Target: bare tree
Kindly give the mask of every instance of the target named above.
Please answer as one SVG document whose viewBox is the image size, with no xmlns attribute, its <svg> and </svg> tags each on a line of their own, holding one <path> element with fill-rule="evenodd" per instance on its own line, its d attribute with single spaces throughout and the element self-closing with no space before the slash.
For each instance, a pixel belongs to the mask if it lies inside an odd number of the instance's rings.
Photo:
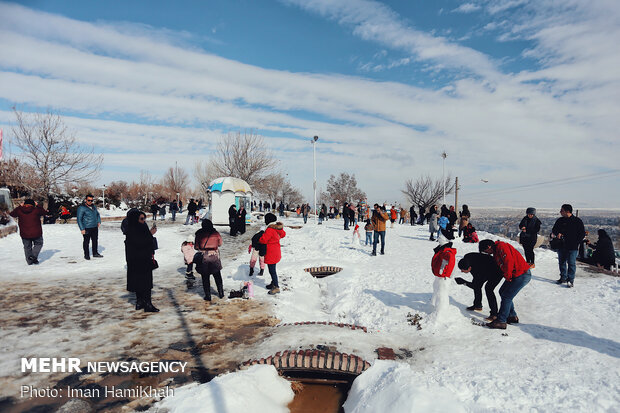
<svg viewBox="0 0 620 413">
<path fill-rule="evenodd" d="M 106 192 L 106 197 L 109 202 L 118 206 L 124 199 L 128 197 L 129 186 L 127 182 L 120 180 L 122 181 L 114 181 L 107 185 Z"/>
<path fill-rule="evenodd" d="M 214 166 L 211 162 L 202 162 L 200 161 L 195 163 L 194 168 L 194 177 L 199 184 L 200 192 L 206 193 L 210 182 L 217 178 L 221 176 L 217 171 Z"/>
<path fill-rule="evenodd" d="M 230 176 L 242 179 L 248 183 L 253 189 L 264 180 L 264 178 L 277 166 L 277 161 L 270 150 L 266 146 L 262 137 L 252 132 L 248 133 L 230 133 L 219 140 L 216 152 L 210 157 L 209 165 L 200 167 L 207 172 L 204 176 L 209 177 L 215 172 L 216 177 L 223 176 Z"/>
<path fill-rule="evenodd" d="M 38 182 L 33 183 L 28 181 L 21 183 L 28 188 L 32 194 L 47 199 L 53 189 L 56 189 L 68 182 L 93 180 L 97 175 L 103 162 L 103 155 L 95 155 L 94 148 L 87 148 L 80 145 L 73 132 L 69 131 L 60 115 L 50 111 L 43 113 L 33 113 L 27 114 L 13 108 L 16 118 L 16 125 L 12 130 L 15 137 L 15 144 L 21 150 L 24 163 L 37 172 Z"/>
<path fill-rule="evenodd" d="M 401 191 L 413 205 L 421 206 L 426 209 L 435 204 L 443 197 L 444 182 L 440 179 L 432 179 L 429 175 L 425 175 L 416 179 L 415 181 L 408 179 L 405 183 L 405 189 Z M 450 175 L 448 175 L 445 180 L 446 195 L 451 194 L 454 190 L 454 183 L 451 183 L 452 179 Z"/>
<path fill-rule="evenodd" d="M 357 182 L 354 174 L 349 175 L 348 173 L 342 172 L 338 177 L 331 175 L 327 183 L 327 191 L 333 201 L 338 201 L 342 206 L 345 202 L 358 201 L 366 198 L 366 193 L 357 187 Z"/>
<path fill-rule="evenodd" d="M 183 194 L 187 191 L 187 189 L 189 182 L 189 177 L 187 173 L 183 168 L 175 167 L 170 167 L 167 171 L 162 180 L 162 186 L 168 190 L 167 197 L 170 199 L 176 199 L 176 193 Z"/>
</svg>

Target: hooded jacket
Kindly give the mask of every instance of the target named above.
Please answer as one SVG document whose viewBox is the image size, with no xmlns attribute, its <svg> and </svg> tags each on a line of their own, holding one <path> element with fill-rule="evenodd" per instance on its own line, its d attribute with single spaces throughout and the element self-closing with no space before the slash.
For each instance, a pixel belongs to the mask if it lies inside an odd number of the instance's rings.
<svg viewBox="0 0 620 413">
<path fill-rule="evenodd" d="M 267 248 L 265 256 L 265 264 L 277 264 L 281 259 L 281 251 L 280 240 L 286 236 L 286 233 L 283 229 L 283 225 L 280 221 L 269 225 L 262 236 L 260 237 L 259 242 L 266 245 Z"/>
<path fill-rule="evenodd" d="M 553 234 L 557 235 L 561 233 L 563 236 L 565 250 L 577 250 L 580 244 L 583 240 L 585 236 L 585 229 L 583 223 L 580 218 L 576 217 L 574 214 L 569 217 L 562 217 L 557 220 L 553 227 L 552 232 Z"/>
<path fill-rule="evenodd" d="M 379 232 L 387 230 L 386 229 L 386 222 L 389 218 L 387 212 L 385 212 L 381 210 L 377 211 L 378 210 L 374 210 L 373 213 L 371 220 L 372 223 L 375 231 Z"/>
<path fill-rule="evenodd" d="M 48 211 L 41 207 L 28 204 L 19 206 L 10 212 L 11 217 L 18 218 L 18 224 L 21 238 L 28 239 L 35 239 L 42 236 L 42 227 L 40 217 L 48 214 Z"/>
<path fill-rule="evenodd" d="M 455 264 L 456 249 L 452 248 L 452 243 L 449 243 L 439 246 L 434 249 L 435 253 L 432 259 L 431 264 L 432 270 L 434 275 L 438 277 L 446 278 L 450 277 L 454 268 Z"/>
</svg>

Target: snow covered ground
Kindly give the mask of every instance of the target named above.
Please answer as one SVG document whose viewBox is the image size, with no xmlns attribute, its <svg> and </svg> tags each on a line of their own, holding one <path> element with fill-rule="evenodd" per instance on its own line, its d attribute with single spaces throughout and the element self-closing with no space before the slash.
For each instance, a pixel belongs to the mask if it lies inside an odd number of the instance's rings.
<svg viewBox="0 0 620 413">
<path fill-rule="evenodd" d="M 574 290 L 557 285 L 557 256 L 551 251 L 536 249 L 537 258 L 532 280 L 514 300 L 521 323 L 502 331 L 473 325 L 471 319 L 481 321 L 488 313 L 484 298 L 485 313 L 471 313 L 464 309 L 473 302 L 472 290 L 451 281 L 451 311 L 441 323 L 430 321 L 433 276 L 429 267 L 435 243 L 428 241 L 427 227 L 402 225 L 386 231 L 386 255 L 370 257 L 370 248 L 351 241 L 351 231 L 342 231 L 342 221 L 331 220 L 320 226 L 309 224 L 300 229 L 285 228 L 288 236 L 282 240 L 283 260 L 278 264 L 282 293 L 271 298 L 263 288 L 270 277 L 256 278 L 256 302 L 265 302 L 282 324 L 303 321 L 329 321 L 366 326 L 369 332 L 318 325 L 276 327 L 261 343 L 237 354 L 246 359 L 270 356 L 279 351 L 326 344 L 369 361 L 374 365 L 355 381 L 344 409 L 348 412 L 471 411 L 620 411 L 620 329 L 616 321 L 620 308 L 620 278 L 587 272 L 579 268 Z M 126 307 L 127 298 L 123 298 L 124 264 L 122 237 L 117 223 L 107 223 L 101 233 L 104 260 L 88 262 L 81 260 L 81 237 L 74 225 L 44 226 L 45 244 L 39 266 L 26 266 L 17 233 L 0 240 L 0 280 L 5 284 L 5 297 L 13 286 L 35 290 L 80 286 L 91 289 L 101 285 L 100 296 L 89 297 L 97 307 L 112 299 Z M 0 377 L 20 384 L 27 379 L 16 374 L 19 356 L 56 356 L 86 342 L 91 358 L 105 348 L 114 348 L 114 341 L 135 340 L 114 334 L 116 326 L 136 320 L 121 318 L 129 309 L 125 309 L 101 329 L 109 334 L 80 328 L 77 315 L 73 325 L 43 326 L 34 330 L 13 325 L 1 331 Z M 246 397 L 253 402 L 246 411 L 275 411 L 278 404 L 285 412 L 291 389 L 274 383 L 266 399 L 251 398 L 255 392 L 265 392 L 259 381 L 275 380 L 273 368 L 261 366 L 260 372 L 249 370 L 231 374 L 201 385 L 195 384 L 158 404 L 153 410 L 184 411 L 187 393 L 202 400 L 203 412 L 222 406 L 233 413 L 239 399 Z M 166 271 L 177 271 L 182 260 L 179 245 L 194 229 L 178 226 L 160 226 L 158 260 L 160 264 L 154 284 L 166 287 L 171 281 L 162 275 Z M 155 331 L 177 341 L 178 326 L 167 319 L 165 306 L 159 314 L 147 318 L 136 333 L 156 340 Z M 247 249 L 241 248 L 235 258 L 226 260 L 223 274 L 227 291 L 247 279 Z M 0 308 L 1 319 L 15 318 L 14 309 L 34 317 L 41 308 L 34 303 L 13 303 L 14 308 Z M 321 265 L 337 265 L 344 270 L 324 279 L 315 279 L 302 269 Z M 221 392 L 218 399 L 207 396 L 224 383 L 255 382 L 247 392 Z M 375 349 L 383 346 L 395 349 L 399 360 L 377 362 Z M 456 240 L 457 259 L 477 249 L 477 244 L 464 244 Z M 408 314 L 422 316 L 421 330 L 408 322 Z M 178 298 L 191 303 L 200 299 L 199 292 Z M 300 218 L 287 218 L 284 225 L 300 225 Z M 155 303 L 163 294 L 158 288 L 153 295 Z M 87 323 L 104 323 L 86 315 Z M 480 239 L 497 237 L 479 232 Z M 162 319 L 170 323 L 162 332 Z M 69 311 L 44 307 L 44 311 Z M 65 307 L 75 306 L 77 302 L 65 302 Z"/>
</svg>

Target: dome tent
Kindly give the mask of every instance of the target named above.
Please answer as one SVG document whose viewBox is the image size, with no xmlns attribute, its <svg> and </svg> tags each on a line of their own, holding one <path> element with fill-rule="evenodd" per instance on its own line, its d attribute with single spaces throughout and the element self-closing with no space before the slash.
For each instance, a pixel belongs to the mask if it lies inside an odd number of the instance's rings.
<svg viewBox="0 0 620 413">
<path fill-rule="evenodd" d="M 232 177 L 220 177 L 211 181 L 207 190 L 209 194 L 209 211 L 208 216 L 215 225 L 228 225 L 228 208 L 234 204 L 239 209 L 240 205 L 244 205 L 247 212 L 246 219 L 246 223 L 250 215 L 252 191 L 248 183 L 241 179 Z"/>
</svg>

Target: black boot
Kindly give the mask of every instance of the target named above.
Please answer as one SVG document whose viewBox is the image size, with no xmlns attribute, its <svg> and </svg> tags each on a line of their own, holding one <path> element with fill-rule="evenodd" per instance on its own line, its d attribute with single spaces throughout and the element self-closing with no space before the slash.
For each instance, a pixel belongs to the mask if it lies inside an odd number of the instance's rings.
<svg viewBox="0 0 620 413">
<path fill-rule="evenodd" d="M 214 276 L 218 293 L 218 296 L 220 299 L 224 297 L 223 281 L 222 280 L 221 273 L 218 271 Z"/>
<path fill-rule="evenodd" d="M 254 273 L 254 269 L 255 268 L 251 267 L 250 268 L 249 276 L 252 276 Z"/>
<path fill-rule="evenodd" d="M 137 292 L 136 293 L 136 303 L 135 310 L 139 310 L 144 308 L 145 306 L 144 299 L 141 293 Z"/>
<path fill-rule="evenodd" d="M 148 290 L 145 295 L 145 298 L 144 303 L 145 301 L 144 310 L 146 312 L 159 312 L 160 310 L 153 305 L 151 301 L 151 290 Z"/>
<path fill-rule="evenodd" d="M 210 278 L 209 280 L 210 275 L 201 274 L 203 289 L 205 295 L 204 298 L 205 301 L 211 301 Z"/>
<path fill-rule="evenodd" d="M 261 269 L 258 274 L 259 276 L 263 276 L 264 274 L 264 269 Z"/>
</svg>

